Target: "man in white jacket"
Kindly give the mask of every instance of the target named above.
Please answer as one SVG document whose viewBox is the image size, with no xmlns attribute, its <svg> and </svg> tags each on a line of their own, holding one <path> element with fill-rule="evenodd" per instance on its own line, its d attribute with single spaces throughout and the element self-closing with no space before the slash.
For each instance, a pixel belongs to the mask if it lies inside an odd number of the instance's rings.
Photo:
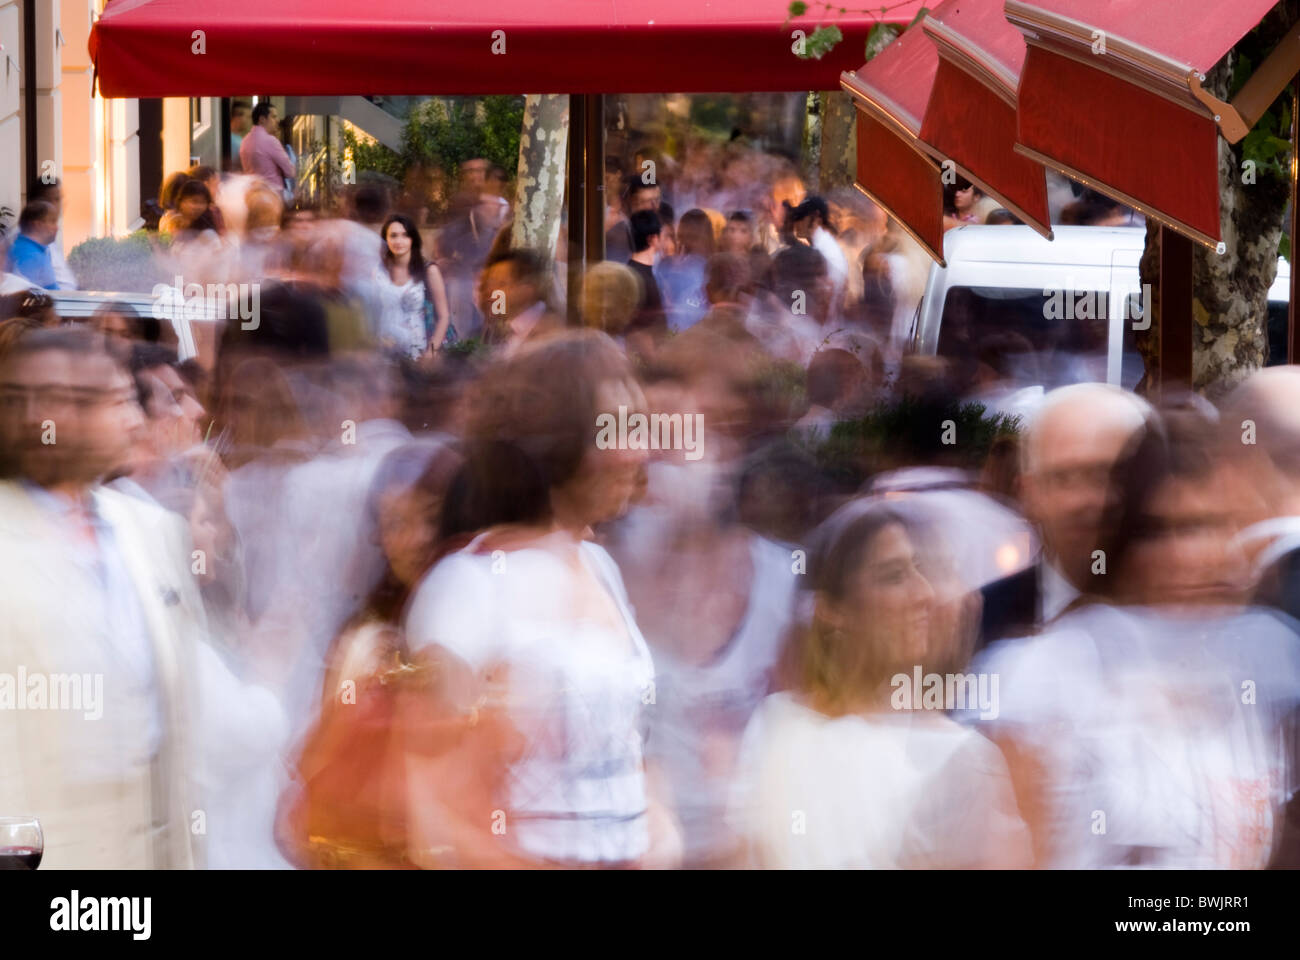
<svg viewBox="0 0 1300 960">
<path fill-rule="evenodd" d="M 131 378 L 95 335 L 85 330 L 53 329 L 27 333 L 0 361 L 0 573 L 0 814 L 36 816 L 44 831 L 46 868 L 186 868 L 195 866 L 194 842 L 205 819 L 192 797 L 188 715 L 195 700 L 194 650 L 206 623 L 183 522 L 175 514 L 102 486 L 99 479 L 124 462 L 142 422 Z"/>
</svg>

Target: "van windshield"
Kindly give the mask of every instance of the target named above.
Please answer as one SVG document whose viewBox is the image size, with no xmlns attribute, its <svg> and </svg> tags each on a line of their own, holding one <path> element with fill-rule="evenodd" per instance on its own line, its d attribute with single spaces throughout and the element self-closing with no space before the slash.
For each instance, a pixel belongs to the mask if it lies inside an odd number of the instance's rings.
<svg viewBox="0 0 1300 960">
<path fill-rule="evenodd" d="M 958 287 L 950 288 L 943 307 L 937 354 L 951 360 L 959 379 L 981 384 L 994 379 L 1015 387 L 1043 386 L 1044 390 L 1074 382 L 1106 380 L 1108 309 L 1105 291 L 1069 291 L 998 287 Z"/>
</svg>

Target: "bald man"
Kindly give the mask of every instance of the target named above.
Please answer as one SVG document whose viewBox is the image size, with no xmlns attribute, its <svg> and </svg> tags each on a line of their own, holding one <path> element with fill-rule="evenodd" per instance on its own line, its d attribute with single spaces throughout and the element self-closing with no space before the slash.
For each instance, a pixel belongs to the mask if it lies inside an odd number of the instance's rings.
<svg viewBox="0 0 1300 960">
<path fill-rule="evenodd" d="M 1257 371 L 1230 395 L 1225 403 L 1222 421 L 1231 450 L 1240 442 L 1240 455 L 1231 457 L 1229 463 L 1245 473 L 1260 496 L 1258 520 L 1240 535 L 1245 546 L 1253 552 L 1258 583 L 1257 602 L 1277 608 L 1300 620 L 1300 366 L 1276 366 Z"/>
<path fill-rule="evenodd" d="M 1107 499 L 1110 473 L 1123 453 L 1144 426 L 1152 408 L 1138 396 L 1112 385 L 1088 383 L 1061 387 L 1046 394 L 1022 435 L 1019 495 L 1024 514 L 1038 529 L 1043 547 L 1038 561 L 1026 570 L 988 585 L 982 591 L 984 604 L 979 645 L 983 647 L 999 639 L 1033 634 L 1059 615 L 1089 586 Z"/>
</svg>

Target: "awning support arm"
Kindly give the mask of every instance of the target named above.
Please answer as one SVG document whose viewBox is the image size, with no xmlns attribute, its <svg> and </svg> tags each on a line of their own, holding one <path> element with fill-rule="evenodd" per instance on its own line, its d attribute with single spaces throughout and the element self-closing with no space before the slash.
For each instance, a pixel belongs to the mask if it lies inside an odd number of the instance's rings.
<svg viewBox="0 0 1300 960">
<path fill-rule="evenodd" d="M 1188 82 L 1191 93 L 1213 113 L 1223 135 L 1232 145 L 1242 140 L 1268 108 L 1300 71 L 1300 20 L 1292 27 L 1258 68 L 1230 103 L 1219 100 L 1202 89 L 1203 75 L 1195 73 L 1189 75 Z"/>
</svg>

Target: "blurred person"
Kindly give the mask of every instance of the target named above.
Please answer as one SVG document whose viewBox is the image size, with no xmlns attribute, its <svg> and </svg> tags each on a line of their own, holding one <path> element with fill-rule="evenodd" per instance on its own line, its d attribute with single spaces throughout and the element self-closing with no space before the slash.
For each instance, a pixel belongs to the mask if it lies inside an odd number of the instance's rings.
<svg viewBox="0 0 1300 960">
<path fill-rule="evenodd" d="M 1241 446 L 1229 461 L 1252 480 L 1260 495 L 1260 509 L 1252 524 L 1242 531 L 1243 547 L 1250 549 L 1258 601 L 1300 620 L 1300 417 L 1300 367 L 1280 366 L 1256 370 L 1224 401 L 1223 430 L 1229 442 Z"/>
<path fill-rule="evenodd" d="M 957 226 L 968 224 L 983 224 L 985 215 L 976 209 L 985 192 L 964 177 L 959 177 L 951 183 L 944 183 L 944 229 L 949 230 Z"/>
<path fill-rule="evenodd" d="M 386 192 L 380 187 L 371 183 L 360 183 L 351 193 L 349 199 L 349 217 L 331 222 L 330 229 L 339 232 L 344 253 L 343 260 L 342 287 L 348 294 L 357 298 L 364 306 L 371 334 L 377 337 L 383 312 L 382 287 L 376 279 L 385 269 L 384 259 L 386 246 L 382 238 L 382 229 L 387 217 L 389 204 Z"/>
<path fill-rule="evenodd" d="M 463 794 L 468 771 L 456 770 L 456 785 L 417 769 L 432 744 L 409 728 L 407 724 L 427 722 L 426 712 L 415 722 L 402 708 L 412 701 L 437 698 L 437 684 L 408 691 L 403 681 L 419 683 L 424 663 L 411 655 L 400 625 L 412 590 L 432 565 L 441 547 L 438 535 L 443 498 L 463 458 L 444 441 L 428 439 L 398 446 L 382 459 L 366 497 L 368 523 L 382 551 L 384 570 L 364 601 L 342 626 L 327 655 L 322 688 L 317 691 L 319 717 L 296 750 L 295 777 L 279 815 L 278 836 L 294 861 L 301 867 L 377 866 L 410 867 L 413 859 L 407 850 L 418 842 L 417 809 L 422 815 L 447 816 L 439 801 L 453 791 L 458 802 L 472 804 L 476 800 Z M 435 739 L 442 744 L 451 739 L 445 724 Z"/>
<path fill-rule="evenodd" d="M 437 242 L 438 264 L 445 278 L 449 305 L 452 313 L 452 325 L 460 337 L 466 339 L 479 335 L 485 323 L 474 302 L 474 285 L 487 260 L 493 242 L 510 217 L 510 205 L 503 197 L 483 190 L 463 215 L 454 218 L 440 231 Z"/>
<path fill-rule="evenodd" d="M 625 178 L 622 190 L 622 204 L 623 216 L 606 231 L 606 259 L 626 264 L 635 251 L 635 242 L 630 217 L 639 212 L 657 213 L 662 201 L 662 192 L 657 183 L 645 183 L 639 173 L 632 173 Z"/>
<path fill-rule="evenodd" d="M 285 181 L 293 181 L 296 177 L 296 169 L 280 138 L 280 123 L 278 109 L 266 99 L 253 106 L 251 117 L 252 127 L 242 140 L 239 154 L 243 172 L 257 176 L 279 196 L 285 192 Z"/>
<path fill-rule="evenodd" d="M 190 731 L 200 678 L 195 650 L 206 628 L 183 524 L 171 513 L 103 487 L 99 480 L 123 464 L 143 423 L 131 378 L 96 334 L 82 329 L 32 331 L 11 347 L 0 370 L 0 429 L 4 433 L 5 480 L 0 483 L 0 556 L 7 560 L 0 582 L 0 672 L 28 671 L 30 675 L 74 674 L 106 677 L 100 702 L 86 710 L 26 710 L 0 725 L 7 775 L 0 779 L 0 807 L 39 812 L 46 840 L 43 865 L 54 868 L 191 868 L 197 861 L 189 814 L 203 801 L 194 792 Z M 52 428 L 58 431 L 57 443 L 43 442 Z"/>
<path fill-rule="evenodd" d="M 830 223 L 829 207 L 821 196 L 810 196 L 790 212 L 789 225 L 796 237 L 814 248 L 825 258 L 832 285 L 831 313 L 828 319 L 831 323 L 838 321 L 844 309 L 846 287 L 848 280 L 848 261 Z"/>
<path fill-rule="evenodd" d="M 783 162 L 771 181 L 771 188 L 762 200 L 761 219 L 758 229 L 759 242 L 768 254 L 774 256 L 780 249 L 793 241 L 787 212 L 802 203 L 807 195 L 802 179 L 787 160 Z"/>
<path fill-rule="evenodd" d="M 373 519 L 364 506 L 376 472 L 391 451 L 411 441 L 411 434 L 399 420 L 398 373 L 385 358 L 363 354 L 332 361 L 322 383 L 336 401 L 328 418 L 343 427 L 326 444 L 300 463 L 286 462 L 280 488 L 274 526 L 258 535 L 275 539 L 266 545 L 276 566 L 274 588 L 251 625 L 271 671 L 282 670 L 282 681 L 277 687 L 294 733 L 301 733 L 311 717 L 320 688 L 325 658 L 342 625 L 358 608 L 383 574 L 383 561 Z"/>
<path fill-rule="evenodd" d="M 1024 223 L 1009 210 L 1000 207 L 989 212 L 983 222 L 987 225 L 1019 225 Z"/>
<path fill-rule="evenodd" d="M 609 548 L 625 574 L 630 598 L 655 661 L 655 703 L 647 749 L 666 776 L 683 833 L 685 866 L 720 866 L 734 856 L 737 841 L 724 818 L 741 736 L 754 708 L 774 688 L 776 665 L 794 618 L 796 580 L 789 550 L 741 526 L 736 514 L 736 489 L 743 451 L 742 437 L 751 418 L 743 377 L 734 376 L 731 358 L 700 351 L 699 329 L 683 336 L 695 343 L 671 343 L 660 353 L 646 390 L 647 410 L 667 417 L 701 417 L 700 459 L 676 450 L 657 453 L 649 464 L 646 494 L 609 533 Z"/>
<path fill-rule="evenodd" d="M 519 350 L 526 342 L 544 337 L 564 327 L 564 319 L 550 309 L 546 296 L 550 285 L 544 261 L 536 252 L 526 249 L 512 249 L 490 258 L 480 277 L 479 288 L 480 308 L 487 321 L 484 336 L 486 342 L 499 348 L 504 356 L 509 357 Z"/>
<path fill-rule="evenodd" d="M 231 104 L 230 134 L 231 156 L 237 159 L 242 157 L 241 151 L 243 139 L 249 132 L 252 126 L 251 106 L 247 101 L 235 100 Z"/>
<path fill-rule="evenodd" d="M 588 539 L 590 528 L 621 515 L 633 494 L 645 455 L 637 450 L 600 449 L 595 442 L 598 414 L 623 407 L 638 411 L 644 405 L 627 359 L 603 333 L 574 330 L 529 346 L 487 371 L 476 396 L 466 439 L 466 466 L 454 486 L 456 506 L 445 511 L 444 533 L 476 532 L 469 546 L 442 559 L 418 587 L 405 626 L 412 651 L 431 651 L 471 676 L 462 701 L 472 703 L 481 689 L 498 688 L 510 720 L 525 740 L 521 758 L 510 765 L 500 805 L 512 827 L 501 841 L 511 850 L 542 865 L 584 867 L 672 867 L 680 860 L 680 840 L 658 779 L 644 757 L 646 706 L 655 675 L 652 659 L 633 616 L 618 568 L 604 550 Z"/>
<path fill-rule="evenodd" d="M 58 315 L 52 298 L 40 288 L 28 287 L 22 290 L 0 296 L 0 321 L 9 323 L 10 337 L 16 340 L 20 330 L 58 326 L 63 322 Z"/>
<path fill-rule="evenodd" d="M 509 175 L 505 168 L 497 164 L 492 164 L 489 168 L 486 175 L 483 189 L 483 193 L 509 201 L 506 195 L 509 182 Z"/>
<path fill-rule="evenodd" d="M 640 280 L 628 266 L 608 261 L 601 261 L 588 268 L 583 275 L 582 314 L 584 325 L 601 331 L 618 340 L 628 327 L 635 313 L 641 297 Z"/>
<path fill-rule="evenodd" d="M 413 358 L 441 350 L 450 333 L 450 311 L 442 275 L 437 266 L 424 259 L 420 234 L 407 216 L 391 214 L 383 226 L 385 272 L 377 278 L 384 306 L 380 327 L 380 340 Z"/>
<path fill-rule="evenodd" d="M 1005 750 L 1034 838 L 1037 865 L 1073 868 L 1258 868 L 1268 865 L 1277 847 L 1284 805 L 1295 793 L 1294 725 L 1300 700 L 1300 641 L 1295 620 L 1244 605 L 1249 595 L 1248 562 L 1236 538 L 1251 498 L 1250 481 L 1224 462 L 1214 426 L 1197 412 L 1168 410 L 1149 416 L 1114 470 L 1101 537 L 1107 573 L 1093 578 L 1089 591 L 1040 635 L 991 648 L 978 665 L 1003 677 L 1003 709 L 988 728 Z M 1109 825 L 1106 831 L 1080 830 L 1079 824 L 1097 823 L 1097 811 L 1105 811 Z"/>
<path fill-rule="evenodd" d="M 199 181 L 207 188 L 213 201 L 209 209 L 216 229 L 219 234 L 225 232 L 225 220 L 222 212 L 217 204 L 217 200 L 221 185 L 221 173 L 213 167 L 201 163 L 190 168 L 187 174 L 190 179 Z"/>
<path fill-rule="evenodd" d="M 683 214 L 677 230 L 677 249 L 675 254 L 665 253 L 653 270 L 665 304 L 669 329 L 675 331 L 687 329 L 703 317 L 707 309 L 707 301 L 704 290 L 706 264 L 714 252 L 714 239 L 712 227 L 706 214 L 697 208 Z"/>
<path fill-rule="evenodd" d="M 176 352 L 156 344 L 137 344 L 132 349 L 130 364 L 140 406 L 145 416 L 145 429 L 141 431 L 136 458 L 131 466 L 129 479 L 163 505 L 171 486 L 188 484 L 189 474 L 177 461 L 201 443 L 206 412 L 191 387 L 176 370 Z"/>
<path fill-rule="evenodd" d="M 860 359 L 850 352 L 840 349 L 819 350 L 809 364 L 806 375 L 806 391 L 809 405 L 807 411 L 795 425 L 795 429 L 815 439 L 827 440 L 835 423 L 857 406 L 863 397 L 868 380 L 867 370 Z"/>
<path fill-rule="evenodd" d="M 605 207 L 605 230 L 609 230 L 623 219 L 622 199 L 621 198 L 626 175 L 625 163 L 617 156 L 607 155 L 605 159 L 604 189 Z"/>
<path fill-rule="evenodd" d="M 163 215 L 177 210 L 177 201 L 180 189 L 185 183 L 191 179 L 187 171 L 179 171 L 168 175 L 160 186 L 158 203 Z"/>
<path fill-rule="evenodd" d="M 657 214 L 652 211 L 639 211 L 631 215 L 629 223 L 633 239 L 632 255 L 627 264 L 640 279 L 642 292 L 632 324 L 633 330 L 659 325 L 664 317 L 664 301 L 655 276 L 654 268 L 660 257 L 662 245 L 662 225 Z"/>
<path fill-rule="evenodd" d="M 242 241 L 239 247 L 239 267 L 241 274 L 252 282 L 259 282 L 272 275 L 280 255 L 278 240 L 281 224 L 284 217 L 284 203 L 280 195 L 262 185 L 260 181 L 244 195 L 247 214 L 244 220 Z"/>
<path fill-rule="evenodd" d="M 98 307 L 90 319 L 89 326 L 109 338 L 129 342 L 158 343 L 162 338 L 162 322 L 155 317 L 141 317 L 136 309 L 131 304 L 119 301 L 107 303 Z"/>
<path fill-rule="evenodd" d="M 674 208 L 666 202 L 661 202 L 656 212 L 660 219 L 662 227 L 661 238 L 661 259 L 675 256 L 677 251 L 676 218 Z"/>
<path fill-rule="evenodd" d="M 1021 441 L 1020 506 L 1041 537 L 1042 553 L 1031 566 L 984 587 L 980 645 L 986 645 L 1008 636 L 1030 634 L 1057 617 L 1094 583 L 1095 551 L 1101 548 L 1101 525 L 1109 491 L 1109 477 L 1125 449 L 1144 426 L 1151 407 L 1135 395 L 1107 384 L 1078 384 L 1049 391 L 1027 424 Z"/>
<path fill-rule="evenodd" d="M 463 458 L 443 440 L 421 439 L 393 448 L 380 462 L 373 476 L 365 507 L 384 558 L 385 569 L 360 608 L 352 613 L 327 656 L 321 699 L 322 708 L 339 699 L 344 681 L 357 681 L 383 668 L 394 653 L 406 649 L 400 626 L 412 591 L 435 561 L 443 501 Z"/>
<path fill-rule="evenodd" d="M 772 293 L 757 301 L 747 320 L 747 327 L 774 357 L 806 366 L 831 331 L 825 328 L 831 313 L 834 288 L 825 259 L 817 250 L 807 245 L 797 243 L 780 251 L 772 260 Z"/>
<path fill-rule="evenodd" d="M 751 253 L 757 245 L 757 239 L 752 219 L 746 211 L 734 211 L 728 217 L 723 232 L 720 252 L 747 255 Z"/>
<path fill-rule="evenodd" d="M 1084 188 L 1075 200 L 1060 210 L 1060 223 L 1065 224 L 1104 226 L 1131 226 L 1145 224 L 1145 219 L 1133 210 L 1108 196 L 1090 188 Z"/>
<path fill-rule="evenodd" d="M 27 203 L 38 200 L 52 204 L 55 208 L 56 218 L 61 219 L 63 207 L 63 186 L 61 180 L 54 178 L 47 181 L 44 177 L 38 177 L 29 182 L 26 195 Z M 57 236 L 48 246 L 55 277 L 59 289 L 78 289 L 78 281 L 67 263 L 62 247 L 62 240 Z"/>
<path fill-rule="evenodd" d="M 176 199 L 176 209 L 165 214 L 160 222 L 159 229 L 160 233 L 173 235 L 180 239 L 183 235 L 194 234 L 210 230 L 215 232 L 217 228 L 212 212 L 212 196 L 206 186 L 200 181 L 188 178 L 178 189 Z"/>
<path fill-rule="evenodd" d="M 746 842 L 742 864 L 766 868 L 1016 868 L 1029 863 L 1029 838 L 1015 801 L 1007 768 L 992 743 L 937 711 L 898 698 L 898 676 L 910 681 L 915 666 L 928 662 L 936 593 L 921 570 L 908 525 L 880 504 L 829 519 L 820 534 L 812 568 L 815 610 L 793 652 L 792 689 L 768 697 L 756 712 L 743 738 L 739 775 L 731 803 L 731 820 Z"/>
<path fill-rule="evenodd" d="M 42 199 L 27 202 L 20 214 L 18 224 L 19 232 L 7 254 L 5 269 L 44 289 L 57 290 L 60 286 L 55 274 L 51 247 L 59 232 L 58 207 Z"/>
<path fill-rule="evenodd" d="M 463 161 L 460 166 L 461 180 L 461 190 L 472 202 L 483 192 L 486 186 L 487 176 L 490 164 L 485 158 L 477 157 Z"/>
</svg>

